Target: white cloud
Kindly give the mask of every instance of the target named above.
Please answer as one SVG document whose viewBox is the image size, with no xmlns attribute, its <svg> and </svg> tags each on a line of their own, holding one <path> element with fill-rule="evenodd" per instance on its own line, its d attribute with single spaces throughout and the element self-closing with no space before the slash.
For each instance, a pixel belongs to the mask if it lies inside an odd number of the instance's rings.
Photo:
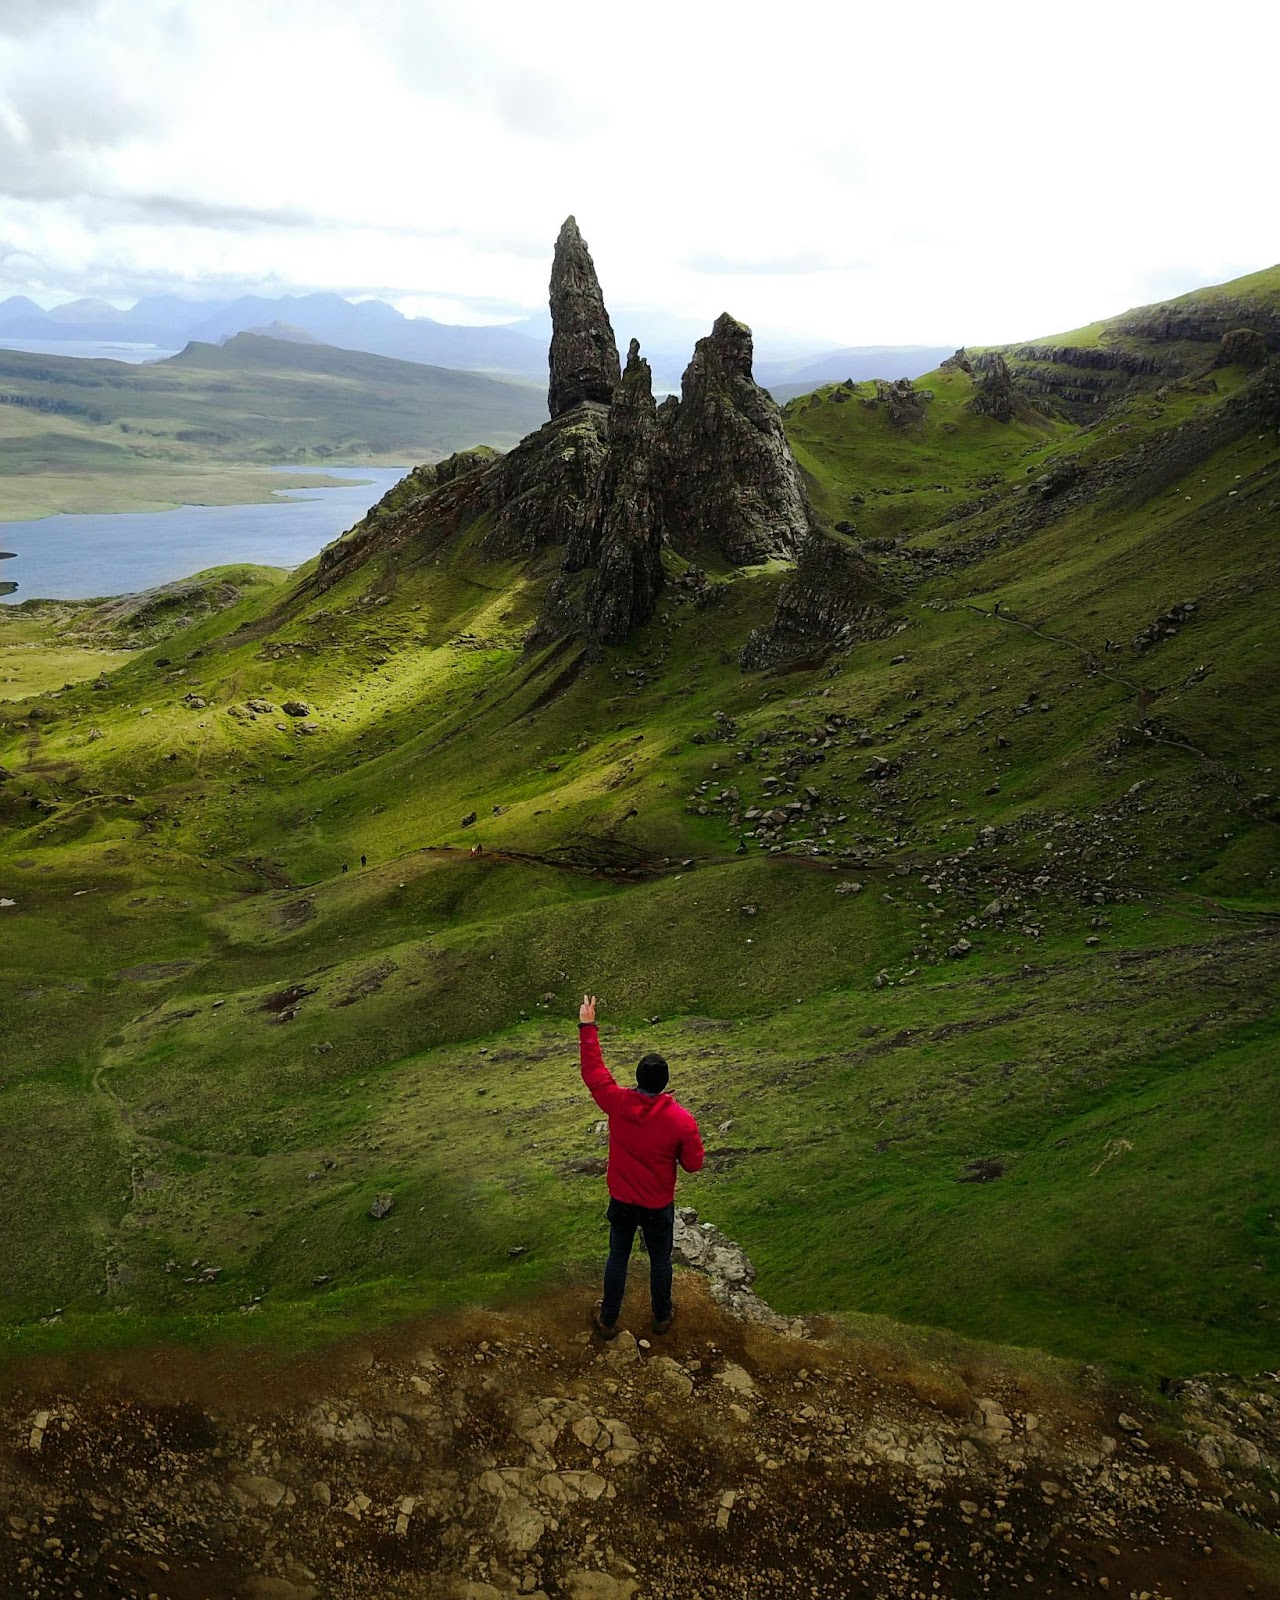
<svg viewBox="0 0 1280 1600">
<path fill-rule="evenodd" d="M 223 0 L 0 1 L 0 292 L 134 294 L 156 287 L 331 287 L 486 320 L 542 309 L 554 232 L 572 210 L 590 242 L 621 335 L 631 305 L 707 320 L 726 307 L 764 330 L 794 330 L 830 344 L 1001 340 L 1049 332 L 1276 260 L 1269 96 L 1204 59 L 1214 40 L 1238 68 L 1272 59 L 1280 42 L 1276 8 L 1259 0 L 1222 0 L 1191 40 L 1157 0 L 1084 0 L 1056 10 L 992 0 L 892 8 L 819 0 L 786 11 L 745 0 L 653 0 L 642 10 L 576 0 L 487 0 L 483 7 L 408 0 Z"/>
</svg>

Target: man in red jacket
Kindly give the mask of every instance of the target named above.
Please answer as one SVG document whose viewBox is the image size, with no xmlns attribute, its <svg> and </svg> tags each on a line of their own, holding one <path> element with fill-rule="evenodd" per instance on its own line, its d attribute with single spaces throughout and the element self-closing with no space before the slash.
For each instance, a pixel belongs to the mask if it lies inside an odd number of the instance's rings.
<svg viewBox="0 0 1280 1600">
<path fill-rule="evenodd" d="M 608 1340 L 615 1337 L 626 1285 L 629 1258 L 637 1228 L 641 1230 L 649 1257 L 654 1332 L 664 1335 L 672 1325 L 672 1251 L 677 1164 L 691 1174 L 703 1168 L 704 1152 L 696 1119 L 665 1090 L 669 1075 L 666 1061 L 658 1054 L 648 1054 L 637 1064 L 635 1089 L 619 1086 L 603 1062 L 595 1019 L 597 997 L 586 994 L 580 1009 L 580 1053 L 582 1078 L 600 1109 L 609 1117 L 608 1208 L 610 1247 L 604 1278 L 604 1297 L 593 1318 L 597 1331 Z"/>
</svg>

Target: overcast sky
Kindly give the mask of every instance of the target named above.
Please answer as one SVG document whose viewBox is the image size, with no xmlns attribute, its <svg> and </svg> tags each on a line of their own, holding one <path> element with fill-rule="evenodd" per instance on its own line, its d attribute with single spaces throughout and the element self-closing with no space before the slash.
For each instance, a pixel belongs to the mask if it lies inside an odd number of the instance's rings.
<svg viewBox="0 0 1280 1600">
<path fill-rule="evenodd" d="M 393 299 L 404 311 L 455 321 L 501 321 L 544 309 L 551 245 L 563 216 L 576 213 L 611 303 L 706 319 L 727 308 L 764 331 L 834 344 L 995 342 L 1048 333 L 1280 260 L 1273 73 L 1280 54 L 1280 7 L 1271 0 L 1221 0 L 1189 17 L 1171 0 L 1076 0 L 1056 6 L 976 0 L 754 4 L 752 0 L 482 0 L 0 0 L 0 296 L 23 291 L 47 304 L 88 293 L 126 304 L 144 292 L 229 293 L 320 288 Z"/>
</svg>

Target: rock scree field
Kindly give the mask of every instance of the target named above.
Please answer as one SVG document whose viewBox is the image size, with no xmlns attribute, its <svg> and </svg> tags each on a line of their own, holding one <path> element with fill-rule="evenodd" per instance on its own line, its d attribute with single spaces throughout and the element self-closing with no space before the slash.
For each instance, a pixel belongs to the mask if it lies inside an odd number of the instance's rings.
<svg viewBox="0 0 1280 1600">
<path fill-rule="evenodd" d="M 695 347 L 680 394 L 657 404 L 639 347 L 620 357 L 589 253 L 571 218 L 553 262 L 550 420 L 505 454 L 481 447 L 414 470 L 351 530 L 298 572 L 226 567 L 120 600 L 15 604 L 0 614 L 1 1191 L 3 1198 L 0 1593 L 311 1599 L 387 1595 L 645 1600 L 706 1595 L 1280 1595 L 1278 1046 L 1280 749 L 1280 268 L 1032 345 L 957 353 L 926 379 L 833 384 L 777 408 L 752 379 L 750 330 L 727 315 Z M 577 1077 L 573 1016 L 584 988 L 599 992 L 605 1057 L 619 1074 L 657 1048 L 707 1139 L 707 1169 L 691 1181 L 674 1333 L 651 1336 L 635 1281 L 616 1348 L 586 1331 L 604 1245 L 604 1130 Z"/>
</svg>

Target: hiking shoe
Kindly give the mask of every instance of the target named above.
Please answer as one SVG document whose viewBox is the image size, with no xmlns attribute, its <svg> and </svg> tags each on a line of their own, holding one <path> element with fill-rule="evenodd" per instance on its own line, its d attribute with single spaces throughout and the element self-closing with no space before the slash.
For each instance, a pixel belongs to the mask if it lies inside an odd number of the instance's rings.
<svg viewBox="0 0 1280 1600">
<path fill-rule="evenodd" d="M 675 1309 L 673 1306 L 665 1318 L 654 1317 L 653 1324 L 653 1333 L 664 1336 L 671 1328 L 675 1318 Z"/>
<path fill-rule="evenodd" d="M 616 1322 L 608 1323 L 603 1320 L 601 1314 L 601 1307 L 597 1306 L 592 1317 L 593 1326 L 596 1332 L 606 1340 L 611 1340 L 616 1337 L 618 1330 Z"/>
</svg>

